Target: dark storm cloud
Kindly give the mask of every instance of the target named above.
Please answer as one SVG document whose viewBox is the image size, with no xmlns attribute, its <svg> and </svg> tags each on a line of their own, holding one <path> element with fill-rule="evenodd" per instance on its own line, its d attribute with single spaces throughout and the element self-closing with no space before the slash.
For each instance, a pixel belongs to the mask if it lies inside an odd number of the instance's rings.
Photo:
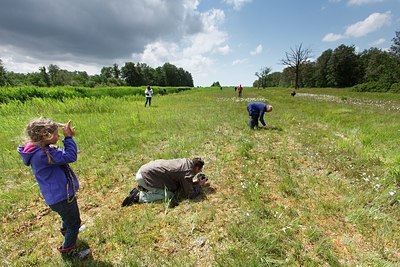
<svg viewBox="0 0 400 267">
<path fill-rule="evenodd" d="M 199 32 L 202 28 L 200 17 L 196 12 L 185 9 L 184 4 L 185 0 L 70 0 L 3 0 L 0 9 L 0 46 L 10 46 L 23 52 L 30 56 L 44 59 L 55 58 L 64 59 L 69 57 L 76 58 L 82 57 L 103 60 L 118 58 L 127 58 L 133 53 L 141 53 L 146 44 L 159 40 L 168 40 L 176 42 L 185 34 Z"/>
</svg>

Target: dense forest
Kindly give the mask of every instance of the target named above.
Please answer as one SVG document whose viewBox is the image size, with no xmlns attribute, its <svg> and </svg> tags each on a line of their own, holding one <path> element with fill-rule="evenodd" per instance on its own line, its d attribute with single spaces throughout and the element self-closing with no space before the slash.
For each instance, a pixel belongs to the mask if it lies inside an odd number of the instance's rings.
<svg viewBox="0 0 400 267">
<path fill-rule="evenodd" d="M 392 39 L 393 43 L 388 51 L 375 48 L 371 48 L 360 53 L 356 53 L 356 46 L 347 46 L 342 44 L 333 50 L 329 49 L 323 52 L 315 61 L 307 60 L 299 66 L 298 87 L 333 87 L 337 88 L 352 87 L 357 91 L 394 92 L 400 93 L 400 32 L 396 32 L 396 36 Z M 295 77 L 295 68 L 291 66 L 286 68 L 281 72 L 269 73 L 270 68 L 263 68 L 264 75 L 255 74 L 259 77 L 253 84 L 254 87 L 274 87 L 278 86 L 285 87 L 294 87 Z"/>
<path fill-rule="evenodd" d="M 172 64 L 166 62 L 162 67 L 153 68 L 144 63 L 138 63 L 128 62 L 120 68 L 117 64 L 109 67 L 103 67 L 100 74 L 93 75 L 89 75 L 84 71 L 69 71 L 61 69 L 56 65 L 51 64 L 47 68 L 43 66 L 39 68 L 38 72 L 24 74 L 20 73 L 8 72 L 5 68 L 0 58 L 0 86 L 7 86 L 11 87 L 22 86 L 30 86 L 49 87 L 70 85 L 71 86 L 98 87 L 133 86 L 143 86 L 147 85 L 158 86 L 180 86 L 193 87 L 193 79 L 191 73 L 181 68 L 178 68 Z"/>
</svg>

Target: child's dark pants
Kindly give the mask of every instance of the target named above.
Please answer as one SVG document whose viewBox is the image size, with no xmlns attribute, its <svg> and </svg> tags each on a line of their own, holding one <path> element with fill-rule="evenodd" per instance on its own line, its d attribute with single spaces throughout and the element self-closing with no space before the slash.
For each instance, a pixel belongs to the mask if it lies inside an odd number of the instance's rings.
<svg viewBox="0 0 400 267">
<path fill-rule="evenodd" d="M 79 210 L 76 197 L 69 203 L 69 201 L 65 200 L 50 206 L 51 209 L 56 212 L 61 216 L 62 220 L 62 229 L 66 229 L 65 234 L 64 241 L 61 248 L 67 248 L 76 245 L 78 235 L 81 222 Z"/>
</svg>

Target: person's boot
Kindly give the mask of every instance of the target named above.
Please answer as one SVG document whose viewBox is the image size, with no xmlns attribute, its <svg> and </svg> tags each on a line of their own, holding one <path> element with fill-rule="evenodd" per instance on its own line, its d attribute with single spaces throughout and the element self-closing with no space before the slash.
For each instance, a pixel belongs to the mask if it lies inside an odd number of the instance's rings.
<svg viewBox="0 0 400 267">
<path fill-rule="evenodd" d="M 140 191 L 136 188 L 134 188 L 124 200 L 122 203 L 121 207 L 129 206 L 133 204 L 134 203 L 139 203 L 139 193 Z"/>
</svg>

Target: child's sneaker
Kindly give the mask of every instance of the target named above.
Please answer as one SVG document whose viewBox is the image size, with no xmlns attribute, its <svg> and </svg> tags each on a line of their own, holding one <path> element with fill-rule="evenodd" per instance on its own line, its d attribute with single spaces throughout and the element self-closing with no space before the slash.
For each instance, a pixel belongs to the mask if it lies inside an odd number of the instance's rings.
<svg viewBox="0 0 400 267">
<path fill-rule="evenodd" d="M 85 259 L 90 256 L 92 255 L 92 250 L 90 249 L 85 249 L 81 251 L 79 251 L 76 255 L 76 257 L 81 260 L 84 259 Z"/>
<path fill-rule="evenodd" d="M 136 188 L 134 188 L 130 193 L 124 200 L 122 203 L 122 207 L 131 205 L 133 203 L 138 203 L 139 201 L 139 193 L 140 191 Z"/>
<path fill-rule="evenodd" d="M 64 256 L 72 257 L 73 256 L 77 253 L 76 250 L 76 245 L 74 245 L 70 246 L 65 248 L 64 249 L 61 245 L 58 249 L 59 252 Z"/>
<path fill-rule="evenodd" d="M 83 225 L 80 226 L 79 231 L 80 232 L 81 232 L 87 229 L 87 226 L 83 224 Z"/>
</svg>

